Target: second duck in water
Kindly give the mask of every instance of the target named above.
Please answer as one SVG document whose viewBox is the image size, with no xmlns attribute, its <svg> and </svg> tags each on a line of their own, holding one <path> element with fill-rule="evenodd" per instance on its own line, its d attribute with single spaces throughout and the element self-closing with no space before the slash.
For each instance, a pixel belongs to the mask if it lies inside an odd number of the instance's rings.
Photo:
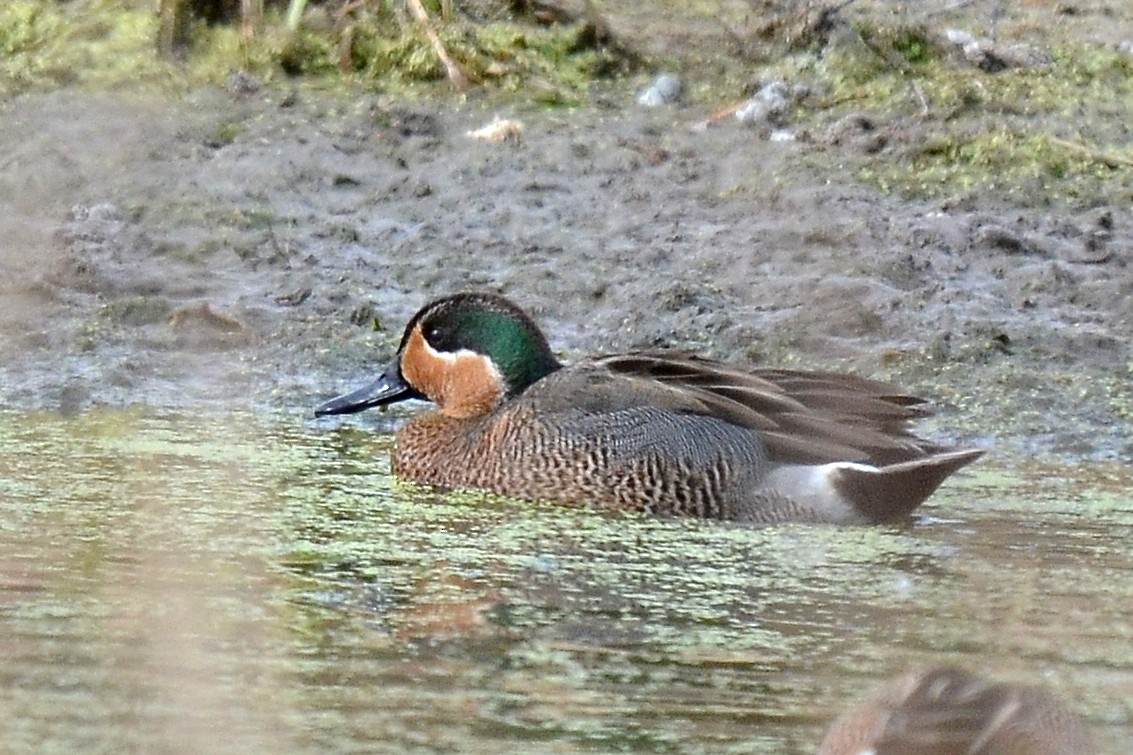
<svg viewBox="0 0 1133 755">
<path fill-rule="evenodd" d="M 400 477 L 445 488 L 481 489 L 531 499 L 585 503 L 662 515 L 688 515 L 751 523 L 796 521 L 853 524 L 880 523 L 906 517 L 952 473 L 981 456 L 982 449 L 950 450 L 912 434 L 908 422 L 927 413 L 924 401 L 879 382 L 843 374 L 774 369 L 744 370 L 697 356 L 645 352 L 592 357 L 568 366 L 559 363 L 535 322 L 508 299 L 487 293 L 460 293 L 429 302 L 407 325 L 395 359 L 372 384 L 318 406 L 316 415 L 346 414 L 411 398 L 431 400 L 439 409 L 409 420 L 397 433 L 391 468 Z"/>
</svg>

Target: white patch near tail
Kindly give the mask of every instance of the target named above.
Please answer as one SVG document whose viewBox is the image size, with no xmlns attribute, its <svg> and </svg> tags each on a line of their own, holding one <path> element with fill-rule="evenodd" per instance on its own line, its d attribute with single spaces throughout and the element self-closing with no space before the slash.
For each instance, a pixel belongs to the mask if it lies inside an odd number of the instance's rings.
<svg viewBox="0 0 1133 755">
<path fill-rule="evenodd" d="M 868 519 L 858 513 L 838 488 L 838 479 L 842 471 L 851 470 L 868 474 L 880 474 L 881 470 L 875 466 L 853 462 L 833 462 L 819 465 L 787 465 L 776 468 L 767 475 L 766 487 L 779 491 L 801 508 L 812 511 L 819 520 L 841 523 L 867 523 Z"/>
<path fill-rule="evenodd" d="M 883 467 L 847 461 L 813 465 L 789 465 L 776 468 L 769 473 L 766 487 L 773 489 L 818 520 L 846 524 L 892 521 L 906 516 L 934 492 L 947 476 L 981 456 L 982 450 L 972 449 L 931 455 Z"/>
</svg>

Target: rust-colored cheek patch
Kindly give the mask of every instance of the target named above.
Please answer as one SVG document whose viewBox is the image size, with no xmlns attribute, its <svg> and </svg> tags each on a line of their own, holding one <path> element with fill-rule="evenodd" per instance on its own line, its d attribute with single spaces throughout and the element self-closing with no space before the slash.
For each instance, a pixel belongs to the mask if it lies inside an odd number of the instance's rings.
<svg viewBox="0 0 1133 755">
<path fill-rule="evenodd" d="M 444 377 L 445 363 L 427 343 L 417 325 L 411 333 L 401 356 L 400 364 L 403 377 L 415 388 L 432 401 L 443 407 L 446 402 L 444 391 Z"/>
<path fill-rule="evenodd" d="M 439 354 L 426 341 L 418 328 L 414 328 L 401 357 L 402 376 L 414 387 L 439 406 L 441 413 L 454 418 L 466 419 L 484 415 L 496 407 L 504 394 L 501 377 L 488 358 L 466 351 L 455 354 Z"/>
</svg>

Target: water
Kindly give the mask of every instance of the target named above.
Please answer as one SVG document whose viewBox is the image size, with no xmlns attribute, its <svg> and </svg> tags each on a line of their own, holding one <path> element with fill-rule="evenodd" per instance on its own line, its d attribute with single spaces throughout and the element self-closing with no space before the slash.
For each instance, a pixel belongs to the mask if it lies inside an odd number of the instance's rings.
<svg viewBox="0 0 1133 755">
<path fill-rule="evenodd" d="M 1125 468 L 1045 466 L 993 458 L 948 482 L 912 528 L 783 527 L 757 530 L 690 521 L 660 521 L 469 494 L 441 495 L 388 477 L 388 436 L 307 424 L 305 417 L 201 416 L 136 409 L 93 411 L 71 418 L 48 414 L 0 413 L 0 726 L 8 752 L 812 752 L 832 717 L 883 679 L 915 664 L 951 662 L 1001 678 L 1043 684 L 1084 715 L 1106 752 L 1129 752 L 1133 737 L 1133 481 Z"/>
</svg>

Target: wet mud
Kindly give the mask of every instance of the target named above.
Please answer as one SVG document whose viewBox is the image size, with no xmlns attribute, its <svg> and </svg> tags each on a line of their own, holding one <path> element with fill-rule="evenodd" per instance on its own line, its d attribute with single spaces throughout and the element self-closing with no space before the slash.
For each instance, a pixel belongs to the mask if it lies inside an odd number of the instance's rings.
<svg viewBox="0 0 1133 755">
<path fill-rule="evenodd" d="M 0 393 L 8 406 L 73 411 L 100 404 L 229 408 L 244 405 L 302 414 L 327 396 L 358 383 L 391 355 L 406 319 L 429 298 L 463 288 L 499 290 L 534 312 L 564 355 L 641 348 L 682 348 L 742 363 L 838 368 L 895 381 L 940 400 L 945 414 L 930 430 L 1021 454 L 1128 459 L 1133 450 L 1130 334 L 1133 330 L 1133 214 L 1119 192 L 1088 204 L 1012 205 L 1009 192 L 979 188 L 946 197 L 910 200 L 860 180 L 862 161 L 903 159 L 849 125 L 780 142 L 729 117 L 700 128 L 709 110 L 693 97 L 670 107 L 646 108 L 635 103 L 645 76 L 598 87 L 583 106 L 560 109 L 486 93 L 411 99 L 284 80 L 237 97 L 221 86 L 168 96 L 60 91 L 20 95 L 1 103 L 0 321 L 7 336 L 0 345 Z M 493 143 L 468 136 L 498 116 L 522 121 L 522 135 Z M 672 32 L 665 41 L 636 39 L 643 48 L 678 44 Z M 873 118 L 873 131 L 911 126 Z"/>
</svg>

